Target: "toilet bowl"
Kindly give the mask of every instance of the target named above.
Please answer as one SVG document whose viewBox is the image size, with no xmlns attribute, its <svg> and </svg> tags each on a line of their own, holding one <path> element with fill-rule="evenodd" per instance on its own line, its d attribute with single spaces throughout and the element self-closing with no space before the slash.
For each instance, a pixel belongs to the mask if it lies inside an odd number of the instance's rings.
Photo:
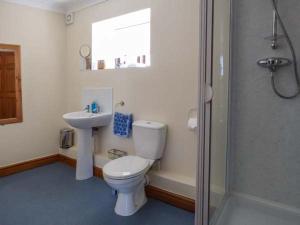
<svg viewBox="0 0 300 225">
<path fill-rule="evenodd" d="M 145 194 L 144 188 L 145 184 L 145 175 L 146 173 L 152 165 L 154 161 L 150 160 L 146 160 L 140 157 L 136 156 L 126 156 L 121 158 L 114 160 L 109 163 L 104 167 L 103 172 L 105 181 L 114 189 L 118 191 L 118 197 L 117 202 L 115 207 L 115 211 L 118 215 L 125 216 L 129 216 L 133 214 L 144 205 L 147 201 Z"/>
<path fill-rule="evenodd" d="M 118 196 L 115 208 L 116 214 L 123 216 L 128 216 L 132 215 L 140 209 L 147 201 L 144 188 L 146 183 L 146 174 L 156 160 L 161 158 L 162 156 L 165 145 L 166 133 L 166 125 L 160 123 L 148 121 L 137 121 L 133 123 L 133 137 L 136 154 L 135 156 L 126 156 L 111 161 L 104 166 L 103 171 L 104 180 L 108 183 L 107 184 L 118 192 Z"/>
</svg>

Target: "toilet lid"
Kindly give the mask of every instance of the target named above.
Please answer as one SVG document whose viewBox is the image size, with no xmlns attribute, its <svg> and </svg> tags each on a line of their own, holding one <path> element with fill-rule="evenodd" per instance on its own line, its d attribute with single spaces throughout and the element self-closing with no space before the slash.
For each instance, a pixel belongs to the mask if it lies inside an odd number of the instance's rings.
<svg viewBox="0 0 300 225">
<path fill-rule="evenodd" d="M 118 179 L 124 179 L 136 176 L 142 173 L 147 169 L 149 168 L 151 164 L 150 161 L 140 157 L 136 156 L 126 156 L 111 161 L 104 166 L 103 171 L 105 175 L 111 178 Z"/>
</svg>

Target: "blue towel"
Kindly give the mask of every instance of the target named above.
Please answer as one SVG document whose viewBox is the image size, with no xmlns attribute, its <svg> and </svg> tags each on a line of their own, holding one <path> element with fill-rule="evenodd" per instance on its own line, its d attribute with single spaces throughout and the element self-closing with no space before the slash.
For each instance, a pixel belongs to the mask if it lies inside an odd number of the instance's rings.
<svg viewBox="0 0 300 225">
<path fill-rule="evenodd" d="M 114 122 L 113 133 L 118 136 L 122 137 L 127 138 L 130 136 L 132 128 L 133 119 L 133 115 L 131 114 L 124 114 L 117 112 L 115 112 L 114 117 Z"/>
</svg>

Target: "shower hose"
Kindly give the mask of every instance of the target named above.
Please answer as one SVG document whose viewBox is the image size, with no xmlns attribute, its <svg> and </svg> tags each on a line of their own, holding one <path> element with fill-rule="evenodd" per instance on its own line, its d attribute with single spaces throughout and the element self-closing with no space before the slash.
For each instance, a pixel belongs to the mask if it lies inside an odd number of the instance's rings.
<svg viewBox="0 0 300 225">
<path fill-rule="evenodd" d="M 274 73 L 272 73 L 271 79 L 272 87 L 276 95 L 277 95 L 281 98 L 286 99 L 292 99 L 296 97 L 300 94 L 300 80 L 299 76 L 297 63 L 297 59 L 294 47 L 292 42 L 290 38 L 286 28 L 278 11 L 276 0 L 271 0 L 272 2 L 273 8 L 275 12 L 280 26 L 283 32 L 289 47 L 292 55 L 293 61 L 293 67 L 295 79 L 296 80 L 297 90 L 295 94 L 288 96 L 287 96 L 283 94 L 278 91 L 275 84 L 275 80 Z"/>
</svg>

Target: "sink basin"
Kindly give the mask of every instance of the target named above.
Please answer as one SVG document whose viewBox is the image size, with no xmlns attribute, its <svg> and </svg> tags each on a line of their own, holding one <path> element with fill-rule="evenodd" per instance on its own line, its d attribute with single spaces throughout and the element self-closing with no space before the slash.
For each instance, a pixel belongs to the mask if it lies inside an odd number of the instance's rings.
<svg viewBox="0 0 300 225">
<path fill-rule="evenodd" d="M 112 115 L 111 113 L 91 113 L 83 111 L 78 111 L 80 112 L 74 112 L 68 113 L 63 115 L 63 119 L 71 126 L 75 128 L 82 129 L 87 129 L 95 127 L 105 126 L 109 125 L 110 121 L 111 121 Z"/>
</svg>

